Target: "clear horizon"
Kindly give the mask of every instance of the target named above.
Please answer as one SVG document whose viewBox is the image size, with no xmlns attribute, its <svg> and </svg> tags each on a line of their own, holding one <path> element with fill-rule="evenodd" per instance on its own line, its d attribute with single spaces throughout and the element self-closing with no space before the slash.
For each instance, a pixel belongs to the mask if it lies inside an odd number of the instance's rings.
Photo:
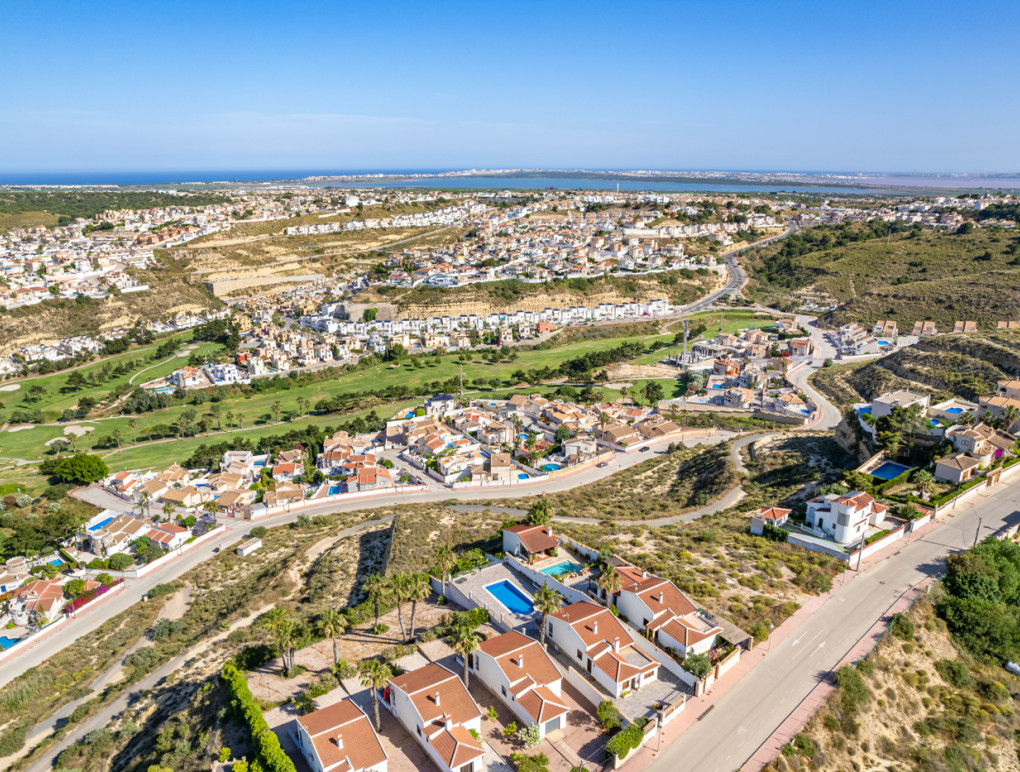
<svg viewBox="0 0 1020 772">
<path fill-rule="evenodd" d="M 0 111 L 0 171 L 12 174 L 128 172 L 463 169 L 864 170 L 912 169 L 897 174 L 1007 174 L 1020 169 L 1020 144 L 1014 140 L 1020 109 L 1014 77 L 1020 58 L 1012 33 L 1020 26 L 1020 5 L 978 0 L 962 10 L 949 2 L 730 3 L 724 7 L 693 3 L 652 3 L 633 9 L 614 4 L 520 2 L 511 8 L 457 2 L 429 5 L 401 2 L 354 6 L 300 2 L 283 6 L 265 1 L 147 5 L 120 1 L 59 7 L 24 4 L 8 7 L 0 60 L 8 74 L 5 104 Z"/>
</svg>

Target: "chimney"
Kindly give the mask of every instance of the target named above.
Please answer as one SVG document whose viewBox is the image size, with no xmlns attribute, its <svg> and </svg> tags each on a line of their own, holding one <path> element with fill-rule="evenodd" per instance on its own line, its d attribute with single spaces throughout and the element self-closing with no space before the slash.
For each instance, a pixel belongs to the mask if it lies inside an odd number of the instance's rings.
<svg viewBox="0 0 1020 772">
<path fill-rule="evenodd" d="M 434 698 L 434 702 L 437 707 L 440 705 L 440 693 L 436 691 Z"/>
<path fill-rule="evenodd" d="M 592 630 L 594 634 L 597 634 L 598 630 L 598 623 L 596 619 L 594 622 L 593 620 Z"/>
<path fill-rule="evenodd" d="M 613 647 L 615 652 L 619 652 L 620 646 L 620 642 L 619 637 L 615 637 Z"/>
<path fill-rule="evenodd" d="M 657 598 L 657 600 L 660 605 L 663 601 L 663 594 L 661 590 L 659 591 Z"/>
<path fill-rule="evenodd" d="M 523 669 L 524 663 L 524 657 L 523 653 L 519 655 L 518 660 L 518 666 Z"/>
<path fill-rule="evenodd" d="M 340 735 L 338 735 L 333 738 L 333 741 L 337 747 L 337 748 L 342 750 L 344 746 L 343 743 L 343 737 Z"/>
<path fill-rule="evenodd" d="M 642 580 L 648 577 L 648 573 L 646 569 L 642 569 L 641 576 Z"/>
</svg>

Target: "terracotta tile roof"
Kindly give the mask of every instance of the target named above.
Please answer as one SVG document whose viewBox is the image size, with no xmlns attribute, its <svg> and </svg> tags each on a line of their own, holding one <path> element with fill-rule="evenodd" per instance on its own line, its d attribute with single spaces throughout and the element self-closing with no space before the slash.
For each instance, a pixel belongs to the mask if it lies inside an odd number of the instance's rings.
<svg viewBox="0 0 1020 772">
<path fill-rule="evenodd" d="M 405 692 L 411 699 L 424 723 L 448 717 L 457 725 L 481 716 L 481 712 L 458 676 L 438 664 L 431 664 L 421 668 L 408 672 L 394 678 L 390 682 L 392 686 Z"/>
<path fill-rule="evenodd" d="M 519 537 L 528 551 L 534 554 L 558 547 L 558 541 L 551 533 L 547 526 L 520 524 L 504 529 L 515 534 Z"/>
<path fill-rule="evenodd" d="M 764 507 L 764 506 L 759 509 L 755 516 L 763 520 L 767 520 L 776 521 L 789 515 L 792 510 L 775 507 Z"/>
<path fill-rule="evenodd" d="M 569 709 L 562 699 L 546 686 L 537 686 L 526 693 L 518 699 L 518 704 L 539 724 L 543 724 L 558 716 L 568 713 Z"/>
<path fill-rule="evenodd" d="M 456 769 L 485 754 L 484 750 L 464 726 L 454 726 L 449 729 L 443 728 L 428 739 L 430 743 L 449 768 Z"/>
<path fill-rule="evenodd" d="M 517 632 L 511 631 L 488 640 L 479 645 L 479 650 L 493 657 L 515 691 L 520 683 L 522 690 L 529 684 L 546 685 L 557 682 L 562 678 L 560 673 L 548 655 L 537 641 Z"/>
<path fill-rule="evenodd" d="M 346 699 L 310 714 L 298 717 L 297 721 L 308 734 L 325 772 L 355 772 L 373 767 L 386 761 L 387 756 L 366 715 L 352 702 Z"/>
<path fill-rule="evenodd" d="M 589 649 L 597 644 L 618 639 L 623 643 L 632 641 L 629 634 L 616 617 L 606 608 L 582 601 L 565 606 L 549 616 L 568 622 Z"/>
</svg>

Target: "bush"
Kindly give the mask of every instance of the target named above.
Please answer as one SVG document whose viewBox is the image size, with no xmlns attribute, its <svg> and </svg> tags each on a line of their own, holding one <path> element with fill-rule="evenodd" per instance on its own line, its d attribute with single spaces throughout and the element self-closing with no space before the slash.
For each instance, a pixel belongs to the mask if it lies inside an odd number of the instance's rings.
<svg viewBox="0 0 1020 772">
<path fill-rule="evenodd" d="M 708 656 L 704 654 L 694 654 L 687 656 L 682 665 L 685 669 L 697 678 L 704 678 L 709 672 L 711 668 L 711 664 Z"/>
<path fill-rule="evenodd" d="M 122 571 L 126 569 L 133 564 L 134 561 L 128 554 L 119 553 L 109 557 L 108 566 L 111 570 Z"/>
<path fill-rule="evenodd" d="M 26 739 L 27 731 L 27 726 L 17 726 L 0 733 L 0 757 L 4 757 L 15 753 L 23 747 Z"/>
<path fill-rule="evenodd" d="M 890 632 L 895 636 L 905 641 L 913 641 L 915 632 L 914 624 L 901 613 L 897 613 L 893 617 L 890 627 Z"/>
<path fill-rule="evenodd" d="M 961 689 L 969 687 L 973 684 L 973 680 L 966 665 L 962 662 L 951 660 L 938 660 L 934 664 L 936 670 L 944 681 L 954 687 Z"/>
<path fill-rule="evenodd" d="M 254 670 L 264 666 L 278 655 L 277 649 L 267 644 L 258 644 L 246 646 L 233 657 L 233 663 L 238 670 L 245 671 Z"/>
<path fill-rule="evenodd" d="M 109 473 L 109 469 L 104 460 L 98 455 L 80 453 L 64 459 L 57 466 L 56 475 L 66 482 L 88 485 L 106 477 Z"/>
<path fill-rule="evenodd" d="M 643 728 L 637 721 L 619 732 L 610 739 L 606 747 L 606 752 L 608 756 L 618 759 L 623 759 L 633 750 L 639 747 L 644 737 Z"/>
<path fill-rule="evenodd" d="M 257 526 L 252 528 L 250 532 L 252 537 L 259 538 L 263 538 L 267 533 L 267 528 L 264 526 Z"/>
<path fill-rule="evenodd" d="M 173 594 L 177 591 L 176 585 L 172 583 L 160 583 L 151 588 L 148 593 L 149 598 L 153 599 Z"/>
<path fill-rule="evenodd" d="M 604 731 L 610 731 L 620 727 L 622 723 L 622 717 L 612 702 L 608 700 L 604 700 L 597 706 L 596 715 Z"/>
<path fill-rule="evenodd" d="M 853 666 L 844 666 L 835 674 L 835 681 L 840 693 L 840 701 L 843 708 L 848 714 L 853 714 L 859 705 L 870 699 L 870 693 L 860 673 Z"/>
<path fill-rule="evenodd" d="M 183 622 L 180 620 L 173 620 L 164 618 L 158 620 L 152 628 L 150 634 L 152 640 L 159 641 L 173 636 L 180 632 L 183 628 Z"/>
</svg>

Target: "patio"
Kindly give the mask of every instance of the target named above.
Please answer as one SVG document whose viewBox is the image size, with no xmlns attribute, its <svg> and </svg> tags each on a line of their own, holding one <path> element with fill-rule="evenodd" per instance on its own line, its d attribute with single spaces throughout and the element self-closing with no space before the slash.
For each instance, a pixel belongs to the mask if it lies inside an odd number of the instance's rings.
<svg viewBox="0 0 1020 772">
<path fill-rule="evenodd" d="M 534 612 L 529 614 L 515 613 L 509 609 L 486 588 L 505 581 L 510 584 L 529 600 L 533 600 L 535 588 L 531 583 L 526 581 L 503 564 L 499 563 L 489 566 L 457 579 L 452 584 L 474 604 L 487 610 L 493 623 L 504 629 L 518 629 L 528 626 L 535 618 Z"/>
<path fill-rule="evenodd" d="M 656 715 L 655 704 L 669 705 L 679 700 L 684 696 L 688 698 L 694 697 L 692 689 L 671 673 L 661 666 L 658 672 L 657 680 L 646 684 L 626 696 L 616 700 L 616 706 L 620 713 L 631 721 L 643 716 L 651 718 Z"/>
</svg>

